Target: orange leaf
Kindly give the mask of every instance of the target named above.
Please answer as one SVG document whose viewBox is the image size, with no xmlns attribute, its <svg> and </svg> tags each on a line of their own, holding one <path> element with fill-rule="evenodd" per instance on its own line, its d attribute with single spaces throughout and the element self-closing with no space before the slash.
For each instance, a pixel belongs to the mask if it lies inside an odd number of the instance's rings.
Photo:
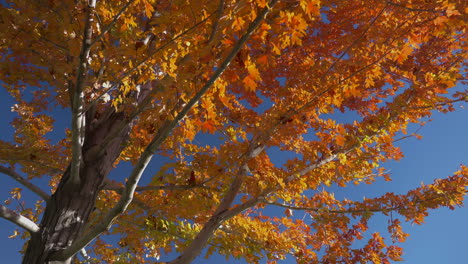
<svg viewBox="0 0 468 264">
<path fill-rule="evenodd" d="M 247 91 L 255 92 L 254 91 L 256 90 L 257 86 L 257 84 L 253 78 L 249 75 L 243 79 L 243 82 Z"/>
<path fill-rule="evenodd" d="M 253 80 L 261 80 L 260 74 L 255 64 L 250 61 L 248 63 L 247 69 L 249 73 Z"/>
<path fill-rule="evenodd" d="M 216 132 L 216 127 L 214 126 L 212 121 L 206 121 L 202 123 L 201 127 L 203 132 L 209 132 L 210 134 L 214 134 L 212 133 Z"/>
<path fill-rule="evenodd" d="M 335 138 L 337 145 L 342 146 L 346 145 L 345 144 L 345 137 L 344 137 L 341 135 L 337 135 Z"/>
</svg>

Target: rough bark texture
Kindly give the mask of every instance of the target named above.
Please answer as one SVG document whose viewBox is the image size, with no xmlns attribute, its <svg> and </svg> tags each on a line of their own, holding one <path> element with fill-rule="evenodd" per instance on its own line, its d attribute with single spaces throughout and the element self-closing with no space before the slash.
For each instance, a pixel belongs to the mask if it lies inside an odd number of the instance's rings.
<svg viewBox="0 0 468 264">
<path fill-rule="evenodd" d="M 94 207 L 96 198 L 103 184 L 105 178 L 112 168 L 114 162 L 122 151 L 129 134 L 130 124 L 125 125 L 126 120 L 124 112 L 116 113 L 108 108 L 108 114 L 103 114 L 100 121 L 93 117 L 87 118 L 85 141 L 82 149 L 84 163 L 80 169 L 80 185 L 74 185 L 67 181 L 70 177 L 70 167 L 66 170 L 56 191 L 51 197 L 44 214 L 40 226 L 40 232 L 29 240 L 28 247 L 23 259 L 23 264 L 42 264 L 47 263 L 62 264 L 71 263 L 72 258 L 65 260 L 55 261 L 51 258 L 51 254 L 72 244 L 82 231 Z M 103 151 L 100 149 L 107 136 L 117 129 L 121 128 L 125 127 L 107 145 Z"/>
</svg>

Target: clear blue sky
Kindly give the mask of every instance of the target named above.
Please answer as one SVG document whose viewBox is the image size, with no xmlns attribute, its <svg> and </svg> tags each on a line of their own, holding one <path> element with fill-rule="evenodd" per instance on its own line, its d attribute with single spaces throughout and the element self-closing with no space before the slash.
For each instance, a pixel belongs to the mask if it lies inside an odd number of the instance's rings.
<svg viewBox="0 0 468 264">
<path fill-rule="evenodd" d="M 456 111 L 448 114 L 436 113 L 433 117 L 434 121 L 426 125 L 419 133 L 425 137 L 421 140 L 411 139 L 399 142 L 406 157 L 398 162 L 388 163 L 385 167 L 391 170 L 392 182 L 379 181 L 372 185 L 353 186 L 349 188 L 335 189 L 337 197 L 347 197 L 353 199 L 360 199 L 364 196 L 371 197 L 388 192 L 403 193 L 412 188 L 417 188 L 422 181 L 427 184 L 432 183 L 433 179 L 448 176 L 458 169 L 460 164 L 468 164 L 468 109 L 463 109 L 458 106 Z M 452 211 L 445 209 L 430 211 L 430 216 L 426 218 L 426 223 L 421 226 L 405 224 L 403 229 L 409 232 L 410 236 L 407 241 L 401 245 L 405 250 L 403 263 L 421 263 L 430 264 L 453 263 L 464 263 L 468 257 L 466 242 L 468 235 L 468 208 L 464 207 Z M 21 256 L 18 252 L 23 244 L 23 240 L 6 238 L 17 227 L 0 217 L 1 263 L 20 263 Z M 13 102 L 2 87 L 0 94 L 0 140 L 11 139 L 12 130 L 9 123 L 15 115 L 9 110 Z M 14 181 L 6 175 L 1 175 L 0 198 L 4 200 L 9 197 L 8 191 L 13 187 L 21 187 Z M 370 223 L 371 227 L 369 231 L 386 230 L 387 218 L 383 217 L 378 217 Z M 223 257 L 216 256 L 209 260 L 198 259 L 193 263 L 243 263 L 233 260 L 226 262 Z M 61 128 L 67 124 L 67 112 L 55 113 L 57 122 Z M 29 206 L 34 203 L 36 196 L 25 190 L 23 194 Z M 51 137 L 58 137 L 63 131 L 52 133 Z M 295 263 L 287 260 L 283 263 Z"/>
</svg>

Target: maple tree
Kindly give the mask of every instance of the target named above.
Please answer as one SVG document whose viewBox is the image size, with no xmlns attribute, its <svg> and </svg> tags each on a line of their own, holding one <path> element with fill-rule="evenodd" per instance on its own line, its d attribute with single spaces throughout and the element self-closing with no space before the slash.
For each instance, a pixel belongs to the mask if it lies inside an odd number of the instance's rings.
<svg viewBox="0 0 468 264">
<path fill-rule="evenodd" d="M 175 257 L 170 264 L 189 263 L 202 252 L 208 257 L 215 253 L 256 263 L 263 258 L 274 264 L 290 254 L 300 263 L 387 263 L 401 259 L 402 249 L 395 243 L 387 243 L 380 233 L 366 234 L 368 220 L 375 214 L 394 214 L 387 229 L 393 242 L 404 242 L 406 235 L 400 221 L 422 223 L 429 209 L 462 205 L 468 182 L 468 167 L 463 166 L 452 176 L 398 195 L 391 193 L 361 201 L 339 200 L 324 187 L 371 183 L 378 177 L 390 178 L 383 166 L 384 161 L 401 159 L 402 154 L 394 142 L 402 137 L 419 136 L 406 131 L 411 124 L 423 125 L 433 111 L 451 112 L 455 102 L 467 101 L 467 90 L 452 93 L 448 90 L 465 79 L 466 59 L 466 7 L 461 0 L 424 1 L 262 0 L 209 0 L 43 1 L 2 1 L 0 12 L 1 69 L 0 82 L 16 102 L 10 109 L 18 115 L 11 124 L 14 130 L 11 140 L 0 140 L 0 172 L 15 179 L 21 185 L 11 190 L 11 199 L 0 205 L 0 216 L 27 230 L 22 235 L 29 242 L 25 245 L 23 263 L 74 263 L 85 257 L 92 263 L 152 263 L 167 254 Z M 23 190 L 33 191 L 40 200 L 31 208 L 8 208 L 12 198 L 20 201 Z M 70 125 L 63 130 L 54 119 L 60 111 L 68 113 Z M 108 176 L 110 172 L 118 173 L 123 165 L 132 167 L 125 179 Z M 357 116 L 353 122 L 338 122 L 336 113 L 351 113 Z M 287 152 L 290 158 L 283 164 L 273 162 L 272 156 Z M 265 214 L 266 208 L 280 208 L 283 212 L 271 217 Z M 101 238 L 102 234 L 115 235 L 116 246 Z M 369 240 L 359 249 L 351 248 L 352 243 L 365 238 Z M 310 218 L 300 219 L 293 217 L 296 210 L 307 212 Z M 50 189 L 41 189 L 30 180 L 47 182 Z M 152 158 L 163 165 L 150 167 Z M 87 258 L 84 249 L 93 252 Z"/>
</svg>

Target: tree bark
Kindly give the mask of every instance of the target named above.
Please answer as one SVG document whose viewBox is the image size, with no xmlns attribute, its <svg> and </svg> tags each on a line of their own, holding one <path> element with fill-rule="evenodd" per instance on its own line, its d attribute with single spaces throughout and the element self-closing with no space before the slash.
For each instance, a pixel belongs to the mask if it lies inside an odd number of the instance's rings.
<svg viewBox="0 0 468 264">
<path fill-rule="evenodd" d="M 128 138 L 131 125 L 127 120 L 123 112 L 116 113 L 108 108 L 109 114 L 102 116 L 105 120 L 87 119 L 85 140 L 82 148 L 83 162 L 79 172 L 80 182 L 77 186 L 70 180 L 70 165 L 63 175 L 58 187 L 48 203 L 40 225 L 40 231 L 31 237 L 22 264 L 70 264 L 73 257 L 65 260 L 54 260 L 52 254 L 71 245 L 82 232 L 95 205 L 95 201 L 102 186 L 105 178 L 112 168 L 113 164 L 120 154 Z M 125 127 L 109 143 L 101 152 L 102 144 L 111 131 L 122 128 Z"/>
</svg>

